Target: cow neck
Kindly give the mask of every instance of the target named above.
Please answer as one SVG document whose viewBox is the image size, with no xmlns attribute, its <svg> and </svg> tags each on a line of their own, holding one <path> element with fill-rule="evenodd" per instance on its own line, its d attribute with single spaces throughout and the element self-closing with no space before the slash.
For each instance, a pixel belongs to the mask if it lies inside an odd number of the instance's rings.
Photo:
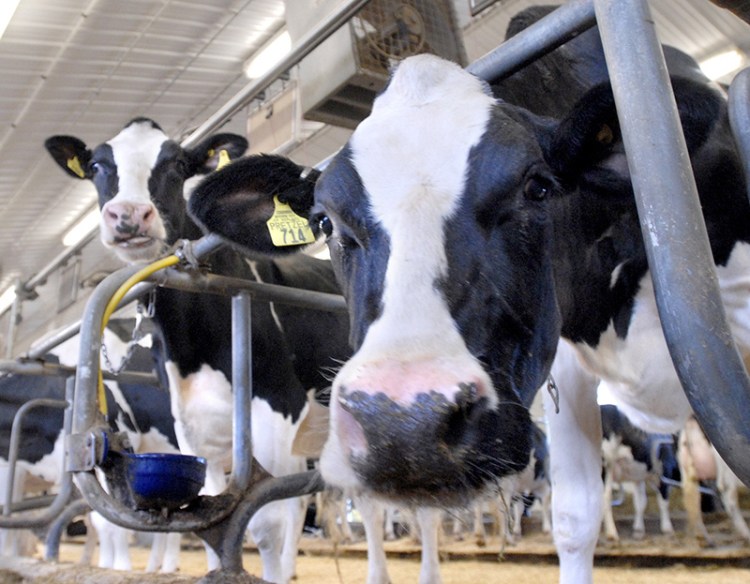
<svg viewBox="0 0 750 584">
<path fill-rule="evenodd" d="M 574 342 L 581 342 L 596 347 L 602 334 L 612 325 L 619 337 L 625 338 L 632 316 L 633 300 L 647 271 L 647 262 L 633 202 L 616 203 L 608 200 L 605 206 L 594 197 L 586 197 L 578 193 L 572 197 L 555 200 L 553 236 L 553 254 L 556 294 L 562 318 L 562 336 Z"/>
</svg>

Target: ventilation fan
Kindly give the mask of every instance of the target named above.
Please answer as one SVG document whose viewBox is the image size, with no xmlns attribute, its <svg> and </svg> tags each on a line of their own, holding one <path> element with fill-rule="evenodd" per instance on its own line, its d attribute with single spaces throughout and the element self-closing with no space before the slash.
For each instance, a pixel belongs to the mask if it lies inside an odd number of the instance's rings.
<svg viewBox="0 0 750 584">
<path fill-rule="evenodd" d="M 407 57 L 422 53 L 432 53 L 464 65 L 466 58 L 450 0 L 371 0 L 351 20 L 348 27 L 343 27 L 323 43 L 300 64 L 300 88 L 303 114 L 306 118 L 351 128 L 368 115 L 375 95 L 385 86 L 391 69 L 397 62 Z M 297 40 L 335 4 L 322 2 L 312 9 L 308 6 L 313 3 L 287 0 L 287 24 L 293 40 Z"/>
</svg>

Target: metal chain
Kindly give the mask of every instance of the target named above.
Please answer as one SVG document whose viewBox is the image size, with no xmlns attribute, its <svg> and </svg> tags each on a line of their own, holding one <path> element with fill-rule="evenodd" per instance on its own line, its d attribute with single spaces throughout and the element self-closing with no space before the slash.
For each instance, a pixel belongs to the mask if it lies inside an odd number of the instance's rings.
<svg viewBox="0 0 750 584">
<path fill-rule="evenodd" d="M 142 325 L 145 319 L 153 318 L 154 312 L 155 289 L 151 289 L 146 303 L 138 302 L 136 310 L 135 324 L 125 354 L 117 367 L 114 366 L 108 353 L 106 345 L 102 341 L 101 352 L 105 367 L 112 375 L 118 375 L 125 369 L 132 357 L 136 348 L 143 336 Z"/>
</svg>

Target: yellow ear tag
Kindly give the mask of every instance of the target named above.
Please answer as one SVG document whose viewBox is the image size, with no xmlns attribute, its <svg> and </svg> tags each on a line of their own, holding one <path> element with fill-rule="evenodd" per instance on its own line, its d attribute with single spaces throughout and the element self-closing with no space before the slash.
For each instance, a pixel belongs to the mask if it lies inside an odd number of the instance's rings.
<svg viewBox="0 0 750 584">
<path fill-rule="evenodd" d="M 228 152 L 223 148 L 219 153 L 219 158 L 216 170 L 219 170 L 231 162 Z"/>
<path fill-rule="evenodd" d="M 77 156 L 75 156 L 67 160 L 67 167 L 78 176 L 81 178 L 85 178 L 85 173 L 82 168 Z"/>
<path fill-rule="evenodd" d="M 273 244 L 278 247 L 307 244 L 316 241 L 313 233 L 309 226 L 307 219 L 298 215 L 292 210 L 288 204 L 279 201 L 278 196 L 274 196 L 274 212 L 271 218 L 267 222 L 267 226 L 272 239 Z"/>
</svg>

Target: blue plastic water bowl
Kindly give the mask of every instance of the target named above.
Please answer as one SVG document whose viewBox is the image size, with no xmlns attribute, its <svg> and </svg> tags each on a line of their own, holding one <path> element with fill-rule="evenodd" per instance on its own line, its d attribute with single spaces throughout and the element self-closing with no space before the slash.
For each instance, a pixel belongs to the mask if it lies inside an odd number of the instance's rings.
<svg viewBox="0 0 750 584">
<path fill-rule="evenodd" d="M 178 454 L 168 454 L 154 453 L 136 454 L 124 453 L 127 471 L 127 480 L 137 509 L 165 509 L 174 510 L 195 500 L 204 484 L 206 473 L 206 460 L 200 457 Z"/>
</svg>

